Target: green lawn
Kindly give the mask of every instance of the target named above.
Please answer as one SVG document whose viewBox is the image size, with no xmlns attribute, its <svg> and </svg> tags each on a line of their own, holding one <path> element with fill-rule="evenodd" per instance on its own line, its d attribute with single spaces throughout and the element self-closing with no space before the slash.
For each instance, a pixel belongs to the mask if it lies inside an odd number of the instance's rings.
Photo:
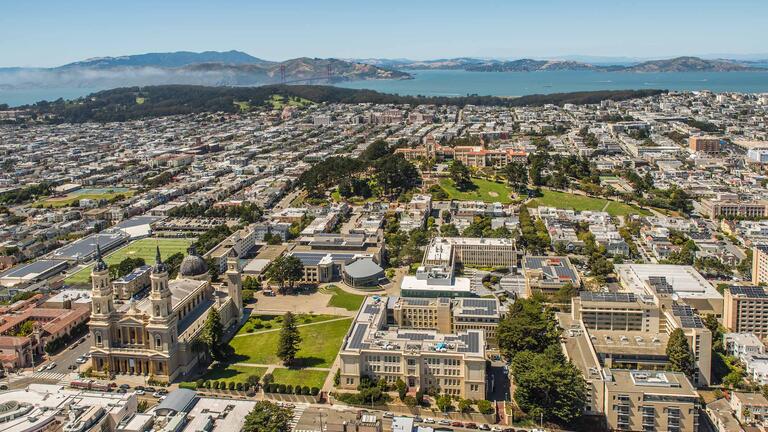
<svg viewBox="0 0 768 432">
<path fill-rule="evenodd" d="M 31 206 L 36 207 L 47 207 L 56 208 L 69 206 L 76 202 L 78 202 L 82 199 L 105 200 L 111 200 L 111 199 L 121 195 L 126 198 L 133 196 L 136 192 L 132 190 L 122 191 L 111 191 L 107 190 L 90 193 L 81 190 L 59 197 L 54 197 L 42 199 L 36 202 Z"/>
<path fill-rule="evenodd" d="M 450 179 L 444 178 L 439 181 L 440 187 L 448 194 L 449 199 L 461 201 L 481 201 L 490 203 L 495 202 L 499 202 L 503 204 L 510 204 L 513 200 L 514 194 L 510 188 L 504 184 L 482 179 L 473 178 L 472 181 L 476 189 L 463 192 L 456 189 L 454 182 Z"/>
<path fill-rule="evenodd" d="M 268 368 L 260 367 L 253 367 L 234 365 L 229 365 L 225 367 L 216 367 L 208 371 L 201 379 L 213 381 L 238 382 L 245 383 L 250 375 L 257 375 L 261 378 L 266 372 Z"/>
<path fill-rule="evenodd" d="M 159 244 L 161 254 L 164 259 L 173 254 L 179 252 L 186 254 L 186 250 L 192 242 L 192 239 L 165 238 L 145 238 L 134 242 L 117 250 L 105 257 L 105 262 L 109 265 L 119 264 L 124 259 L 128 257 L 139 257 L 144 259 L 147 264 L 154 263 L 156 252 L 156 248 Z M 72 285 L 88 285 L 92 266 L 91 264 L 66 278 L 64 283 Z"/>
<path fill-rule="evenodd" d="M 343 308 L 350 311 L 357 311 L 365 300 L 365 296 L 349 293 L 336 286 L 331 285 L 321 288 L 321 292 L 333 294 L 333 295 L 326 306 Z"/>
<path fill-rule="evenodd" d="M 543 189 L 542 192 L 543 196 L 536 198 L 531 201 L 531 205 L 535 207 L 540 205 L 565 209 L 572 209 L 578 211 L 605 211 L 614 216 L 637 214 L 645 216 L 651 215 L 650 211 L 632 205 L 610 200 L 579 195 Z"/>
<path fill-rule="evenodd" d="M 280 384 L 297 386 L 298 385 L 312 387 L 322 388 L 322 387 L 329 372 L 325 371 L 309 370 L 302 370 L 282 368 L 276 368 L 273 372 L 274 382 Z"/>
<path fill-rule="evenodd" d="M 252 315 L 246 323 L 242 326 L 238 332 L 238 334 L 256 333 L 274 330 L 282 328 L 283 324 L 283 315 Z M 298 314 L 296 318 L 297 325 L 301 325 L 306 324 L 325 321 L 332 319 L 339 318 L 338 316 L 321 314 L 322 315 L 308 314 Z"/>
<path fill-rule="evenodd" d="M 330 367 L 334 360 L 352 320 L 351 318 L 343 320 L 316 324 L 299 328 L 302 339 L 299 351 L 296 358 L 298 367 Z M 274 364 L 280 364 L 281 362 L 276 355 L 280 331 L 256 333 L 249 336 L 233 338 L 230 344 L 234 349 L 236 354 L 238 363 Z"/>
<path fill-rule="evenodd" d="M 306 105 L 312 104 L 313 102 L 307 99 L 302 98 L 298 97 L 291 97 L 287 100 L 281 95 L 271 95 L 270 99 L 267 100 L 267 102 L 271 103 L 273 109 L 282 109 L 285 105 L 291 106 L 302 107 Z"/>
</svg>

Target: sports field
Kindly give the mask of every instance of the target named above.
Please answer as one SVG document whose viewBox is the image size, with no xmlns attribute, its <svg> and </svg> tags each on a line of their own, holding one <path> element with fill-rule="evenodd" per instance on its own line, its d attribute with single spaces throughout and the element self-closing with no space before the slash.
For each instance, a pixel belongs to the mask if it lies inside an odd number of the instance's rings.
<svg viewBox="0 0 768 432">
<path fill-rule="evenodd" d="M 103 200 L 110 200 L 116 197 L 121 196 L 127 198 L 134 195 L 135 191 L 123 188 L 107 188 L 103 189 L 81 189 L 59 197 L 54 197 L 42 199 L 32 205 L 36 207 L 62 207 L 69 206 L 82 199 Z"/>
<path fill-rule="evenodd" d="M 153 263 L 155 259 L 156 247 L 159 245 L 163 259 L 178 252 L 186 254 L 186 250 L 192 242 L 192 239 L 146 238 L 134 242 L 113 252 L 105 257 L 105 262 L 109 265 L 119 264 L 124 259 L 128 257 L 136 258 L 139 257 L 144 259 L 147 264 Z M 65 283 L 72 285 L 85 285 L 89 284 L 89 279 L 92 267 L 92 264 L 65 278 Z"/>
<path fill-rule="evenodd" d="M 472 182 L 477 188 L 467 191 L 459 191 L 451 179 L 444 178 L 439 181 L 440 187 L 446 192 L 451 200 L 466 201 L 481 201 L 490 203 L 495 202 L 499 202 L 503 204 L 507 204 L 512 202 L 515 195 L 505 184 L 482 179 L 473 178 Z"/>
<path fill-rule="evenodd" d="M 637 214 L 647 216 L 653 214 L 649 211 L 636 206 L 616 201 L 573 194 L 545 189 L 541 191 L 544 196 L 533 199 L 529 205 L 534 207 L 539 205 L 565 209 L 572 209 L 578 211 L 604 211 L 613 216 L 617 216 Z"/>
</svg>

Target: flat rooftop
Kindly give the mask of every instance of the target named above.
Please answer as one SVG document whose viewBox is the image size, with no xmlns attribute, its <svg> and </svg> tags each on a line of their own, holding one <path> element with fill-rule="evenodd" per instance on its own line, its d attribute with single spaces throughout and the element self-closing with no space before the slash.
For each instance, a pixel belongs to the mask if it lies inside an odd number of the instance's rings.
<svg viewBox="0 0 768 432">
<path fill-rule="evenodd" d="M 624 286 L 639 296 L 647 294 L 652 294 L 649 290 L 649 284 L 656 279 L 664 278 L 672 291 L 681 298 L 722 299 L 722 295 L 696 270 L 692 266 L 663 264 L 616 264 L 614 268 Z"/>
</svg>

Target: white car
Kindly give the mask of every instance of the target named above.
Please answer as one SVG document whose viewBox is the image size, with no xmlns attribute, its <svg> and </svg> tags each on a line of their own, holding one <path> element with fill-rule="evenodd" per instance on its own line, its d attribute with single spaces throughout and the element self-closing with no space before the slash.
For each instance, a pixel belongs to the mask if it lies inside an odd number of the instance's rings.
<svg viewBox="0 0 768 432">
<path fill-rule="evenodd" d="M 437 422 L 441 425 L 450 425 L 452 424 L 451 420 L 446 419 L 442 419 Z"/>
<path fill-rule="evenodd" d="M 434 424 L 435 422 L 435 420 L 431 418 L 424 418 L 423 421 L 423 423 L 430 424 Z"/>
<path fill-rule="evenodd" d="M 83 357 L 80 357 L 76 359 L 76 363 L 81 364 L 83 364 L 87 362 L 87 359 Z"/>
<path fill-rule="evenodd" d="M 37 370 L 37 372 L 42 372 L 46 370 L 47 366 L 45 365 L 41 365 Z"/>
<path fill-rule="evenodd" d="M 156 398 L 161 398 L 163 395 L 162 394 L 158 392 L 155 392 L 151 395 Z"/>
<path fill-rule="evenodd" d="M 145 391 L 143 390 L 135 390 L 135 393 L 138 395 L 144 395 L 145 393 Z"/>
<path fill-rule="evenodd" d="M 54 362 L 53 362 L 49 364 L 46 369 L 49 370 L 55 369 L 54 368 L 58 365 Z"/>
<path fill-rule="evenodd" d="M 394 413 L 390 412 L 385 412 L 383 415 L 384 418 L 392 418 L 394 417 Z"/>
</svg>

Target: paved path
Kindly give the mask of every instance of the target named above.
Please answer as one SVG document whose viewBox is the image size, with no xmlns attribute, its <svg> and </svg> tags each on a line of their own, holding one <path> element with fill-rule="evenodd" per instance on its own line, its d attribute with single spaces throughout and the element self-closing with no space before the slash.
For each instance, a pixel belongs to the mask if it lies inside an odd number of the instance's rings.
<svg viewBox="0 0 768 432">
<path fill-rule="evenodd" d="M 350 320 L 350 317 L 341 317 L 327 320 L 310 323 L 297 325 L 296 328 L 315 325 L 332 322 L 344 320 Z M 256 335 L 260 334 L 274 332 L 279 331 L 283 328 L 276 328 L 278 329 L 273 329 L 257 331 L 250 333 L 237 334 L 233 337 L 240 337 Z"/>
</svg>

